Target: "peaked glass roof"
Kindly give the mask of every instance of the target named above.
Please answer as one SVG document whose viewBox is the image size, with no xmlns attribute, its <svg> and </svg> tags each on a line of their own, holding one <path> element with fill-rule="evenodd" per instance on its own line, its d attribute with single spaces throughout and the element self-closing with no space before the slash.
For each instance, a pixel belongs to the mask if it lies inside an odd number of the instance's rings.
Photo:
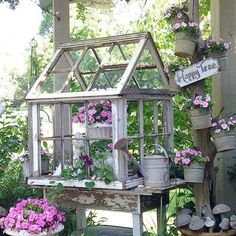
<svg viewBox="0 0 236 236">
<path fill-rule="evenodd" d="M 125 89 L 150 89 L 163 88 L 164 84 L 167 84 L 167 78 L 164 72 L 163 65 L 150 33 L 139 33 L 116 36 L 87 40 L 64 44 L 59 47 L 42 73 L 33 86 L 26 98 L 27 100 L 36 99 L 46 99 L 82 97 L 101 96 L 110 96 L 122 94 Z"/>
</svg>

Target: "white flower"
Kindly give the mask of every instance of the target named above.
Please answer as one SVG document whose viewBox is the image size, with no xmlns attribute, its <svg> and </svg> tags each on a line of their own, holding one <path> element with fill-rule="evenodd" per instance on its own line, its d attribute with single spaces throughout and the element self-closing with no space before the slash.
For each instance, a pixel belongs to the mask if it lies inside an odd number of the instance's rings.
<svg viewBox="0 0 236 236">
<path fill-rule="evenodd" d="M 186 27 L 188 25 L 184 22 L 182 22 L 181 25 L 182 27 Z"/>
</svg>

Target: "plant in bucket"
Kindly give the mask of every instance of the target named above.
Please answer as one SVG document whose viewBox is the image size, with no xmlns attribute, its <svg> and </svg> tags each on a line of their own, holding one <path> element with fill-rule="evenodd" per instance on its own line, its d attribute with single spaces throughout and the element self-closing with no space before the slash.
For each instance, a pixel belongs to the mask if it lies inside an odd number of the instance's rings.
<svg viewBox="0 0 236 236">
<path fill-rule="evenodd" d="M 205 46 L 202 50 L 205 55 L 205 56 L 210 57 L 217 58 L 220 67 L 220 71 L 224 71 L 227 69 L 228 65 L 228 57 L 227 53 L 231 48 L 231 43 L 220 40 L 219 42 L 215 41 L 210 38 L 205 42 Z"/>
<path fill-rule="evenodd" d="M 83 125 L 84 128 L 85 124 L 86 116 L 87 116 L 88 122 L 88 126 L 86 130 L 87 131 L 87 135 L 89 138 L 100 139 L 111 139 L 112 135 L 112 113 L 111 109 L 112 105 L 111 101 L 107 101 L 101 100 L 102 101 L 94 102 L 90 102 L 85 106 L 80 107 L 77 111 L 77 115 L 73 117 L 73 122 L 78 123 Z"/>
<path fill-rule="evenodd" d="M 174 163 L 179 165 L 183 165 L 184 171 L 184 178 L 186 182 L 197 183 L 203 183 L 204 176 L 206 163 L 209 162 L 209 157 L 205 155 L 201 151 L 196 148 L 192 149 L 184 149 L 180 151 L 175 151 Z"/>
<path fill-rule="evenodd" d="M 169 186 L 170 184 L 169 163 L 169 159 L 168 155 L 166 151 L 161 145 L 157 144 L 154 145 L 158 146 L 161 150 L 161 153 L 159 154 L 150 155 L 146 157 L 144 157 L 143 161 L 143 165 L 144 185 L 147 187 L 160 188 L 164 188 Z"/>
<path fill-rule="evenodd" d="M 211 97 L 207 94 L 204 96 L 200 95 L 196 95 L 194 99 L 187 99 L 186 103 L 185 108 L 189 110 L 189 117 L 191 121 L 192 127 L 194 129 L 203 129 L 211 127 L 211 108 L 213 104 L 212 105 Z"/>
<path fill-rule="evenodd" d="M 232 117 L 225 119 L 217 117 L 215 118 L 213 118 L 211 123 L 212 135 L 214 142 L 216 146 L 217 152 L 220 152 L 234 149 L 236 148 L 235 141 L 235 136 L 234 129 L 236 125 L 236 119 L 235 119 Z"/>
<path fill-rule="evenodd" d="M 63 222 L 65 222 L 65 214 L 61 211 L 54 205 L 49 205 L 47 199 L 34 199 L 28 198 L 30 199 L 25 199 L 20 201 L 15 207 L 10 208 L 9 212 L 7 216 L 0 219 L 0 225 L 6 234 L 14 236 L 41 236 L 52 235 L 61 231 L 64 229 Z"/>
<path fill-rule="evenodd" d="M 192 58 L 194 54 L 196 46 L 197 40 L 198 39 L 200 35 L 200 31 L 198 23 L 197 23 L 193 21 L 188 21 L 190 22 L 178 22 L 174 24 L 172 28 L 175 34 L 175 55 L 181 57 L 188 58 Z"/>
<path fill-rule="evenodd" d="M 174 23 L 181 22 L 188 22 L 189 20 L 189 18 L 187 14 L 188 11 L 187 2 L 183 2 L 180 4 L 174 4 L 169 8 L 166 11 L 164 15 L 165 20 L 168 22 Z"/>
</svg>

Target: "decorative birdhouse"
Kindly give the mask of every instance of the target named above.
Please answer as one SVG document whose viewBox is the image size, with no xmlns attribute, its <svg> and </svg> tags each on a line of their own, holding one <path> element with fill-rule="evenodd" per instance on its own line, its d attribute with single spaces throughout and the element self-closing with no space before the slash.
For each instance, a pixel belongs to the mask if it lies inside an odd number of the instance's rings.
<svg viewBox="0 0 236 236">
<path fill-rule="evenodd" d="M 150 34 L 146 33 L 124 35 L 80 41 L 61 45 L 57 50 L 49 63 L 33 86 L 26 98 L 29 108 L 30 162 L 30 175 L 28 179 L 28 185 L 50 186 L 60 183 L 67 187 L 85 187 L 123 189 L 133 188 L 143 183 L 142 167 L 145 156 L 158 154 L 158 143 L 167 150 L 171 150 L 173 145 L 173 109 L 172 98 L 174 94 L 164 88 L 169 83 L 163 68 L 163 64 Z M 49 160 L 47 168 L 42 170 L 43 154 L 48 153 Z"/>
</svg>

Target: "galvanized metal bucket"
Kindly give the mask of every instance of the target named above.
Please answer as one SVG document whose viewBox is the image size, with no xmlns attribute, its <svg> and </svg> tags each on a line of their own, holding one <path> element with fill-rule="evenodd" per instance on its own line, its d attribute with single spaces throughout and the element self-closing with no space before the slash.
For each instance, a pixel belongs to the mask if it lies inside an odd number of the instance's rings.
<svg viewBox="0 0 236 236">
<path fill-rule="evenodd" d="M 209 110 L 201 109 L 191 109 L 189 112 L 189 116 L 192 124 L 192 128 L 195 129 L 203 129 L 211 127 L 211 112 Z"/>
<path fill-rule="evenodd" d="M 233 131 L 230 131 L 226 132 L 221 132 L 217 134 L 218 133 L 213 133 L 212 135 L 214 142 L 216 146 L 217 152 L 221 152 L 229 150 L 232 150 L 236 148 L 236 144 L 235 135 Z"/>
<path fill-rule="evenodd" d="M 164 188 L 169 186 L 170 185 L 169 166 L 169 159 L 166 151 L 162 146 L 158 144 L 158 145 L 163 151 L 165 155 L 153 155 L 145 157 L 144 156 L 143 163 L 144 181 L 144 185 L 147 187 L 160 188 Z"/>
<path fill-rule="evenodd" d="M 196 39 L 193 38 L 187 35 L 183 32 L 176 32 L 175 35 L 175 55 L 181 57 L 188 58 L 192 58 L 194 54 L 196 46 Z"/>
<path fill-rule="evenodd" d="M 184 166 L 184 178 L 186 182 L 195 183 L 203 183 L 205 171 L 205 163 L 201 163 L 194 161 L 189 164 L 191 165 L 188 165 Z"/>
</svg>

